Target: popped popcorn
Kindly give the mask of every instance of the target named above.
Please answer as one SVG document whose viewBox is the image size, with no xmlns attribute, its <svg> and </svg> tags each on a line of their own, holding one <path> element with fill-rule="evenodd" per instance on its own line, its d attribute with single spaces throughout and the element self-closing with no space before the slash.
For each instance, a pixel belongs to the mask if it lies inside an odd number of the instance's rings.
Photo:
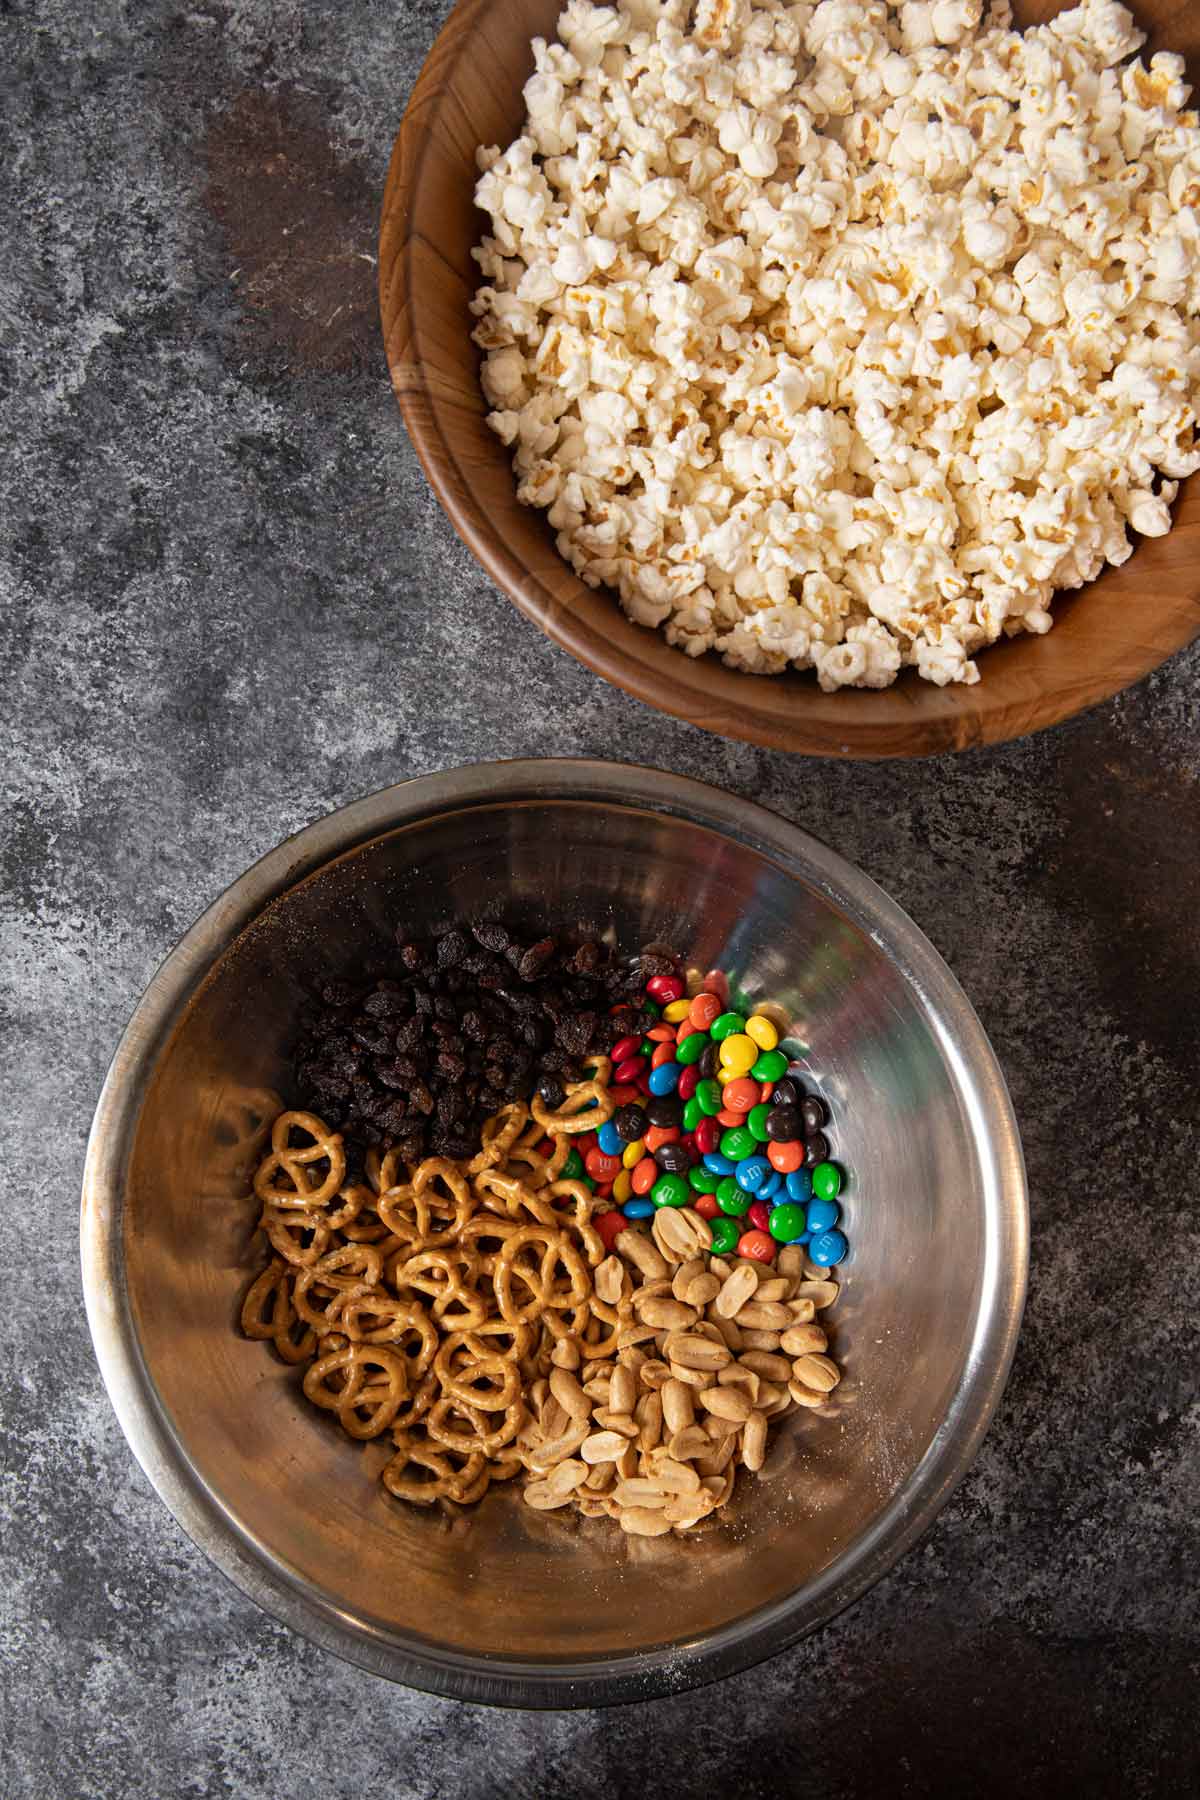
<svg viewBox="0 0 1200 1800">
<path fill-rule="evenodd" d="M 613 587 L 628 615 L 692 657 L 711 651 L 756 674 L 813 668 L 822 688 L 887 686 L 907 664 L 938 685 L 979 680 L 975 654 L 1002 636 L 1049 630 L 1054 592 L 1079 587 L 1133 552 L 1128 532 L 1166 533 L 1179 482 L 1200 467 L 1200 130 L 1178 56 L 1130 60 L 1145 39 L 1116 0 L 1087 0 L 1024 34 L 1011 30 L 1007 0 L 617 0 L 568 0 L 554 43 L 536 39 L 523 134 L 505 150 L 481 148 L 477 199 L 493 226 L 475 254 L 484 279 L 473 303 L 490 425 L 512 451 L 521 500 L 546 509 L 561 552 L 589 585 Z"/>
</svg>

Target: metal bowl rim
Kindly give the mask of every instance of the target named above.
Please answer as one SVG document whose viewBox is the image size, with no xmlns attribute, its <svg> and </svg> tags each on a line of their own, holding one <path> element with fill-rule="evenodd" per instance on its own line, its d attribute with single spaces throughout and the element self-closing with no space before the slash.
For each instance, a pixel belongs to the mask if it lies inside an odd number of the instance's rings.
<svg viewBox="0 0 1200 1800">
<path fill-rule="evenodd" d="M 689 778 L 646 767 L 585 759 L 529 759 L 471 765 L 409 779 L 342 807 L 294 834 L 251 866 L 191 926 L 152 977 L 118 1045 L 103 1084 L 87 1146 L 81 1209 L 81 1255 L 85 1303 L 98 1363 L 118 1420 L 143 1471 L 189 1537 L 235 1585 L 281 1622 L 372 1673 L 430 1693 L 485 1703 L 542 1708 L 607 1705 L 680 1691 L 751 1666 L 833 1617 L 885 1574 L 928 1528 L 972 1462 L 1003 1392 L 1020 1328 L 1028 1262 L 1028 1209 L 1022 1148 L 1004 1077 L 974 1011 L 948 966 L 914 922 L 872 880 L 827 846 L 766 809 Z M 375 1628 L 339 1609 L 244 1532 L 195 1468 L 159 1402 L 133 1324 L 123 1262 L 123 1186 L 146 1084 L 159 1050 L 210 971 L 246 926 L 272 901 L 331 861 L 393 830 L 471 806 L 538 801 L 579 802 L 669 813 L 758 850 L 842 908 L 900 969 L 934 1026 L 968 1104 L 976 1146 L 985 1151 L 985 1269 L 968 1361 L 946 1418 L 920 1464 L 865 1533 L 812 1582 L 775 1604 L 684 1646 L 554 1664 L 469 1654 Z"/>
</svg>

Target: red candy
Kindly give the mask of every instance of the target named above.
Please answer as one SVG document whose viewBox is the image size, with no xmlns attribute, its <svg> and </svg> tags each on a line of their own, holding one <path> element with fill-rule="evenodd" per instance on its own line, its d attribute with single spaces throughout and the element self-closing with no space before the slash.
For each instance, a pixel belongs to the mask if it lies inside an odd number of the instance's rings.
<svg viewBox="0 0 1200 1800">
<path fill-rule="evenodd" d="M 767 1156 L 771 1165 L 776 1171 L 786 1174 L 795 1172 L 801 1168 L 804 1160 L 804 1147 L 798 1140 L 784 1143 L 770 1142 L 766 1148 Z"/>
<path fill-rule="evenodd" d="M 646 991 L 656 1001 L 662 1004 L 668 1004 L 683 997 L 684 987 L 683 980 L 676 976 L 654 976 L 646 983 Z"/>
<path fill-rule="evenodd" d="M 619 1085 L 636 1083 L 643 1070 L 643 1059 L 639 1056 L 633 1056 L 618 1062 L 613 1071 L 613 1079 Z"/>
<path fill-rule="evenodd" d="M 773 1261 L 778 1247 L 775 1240 L 767 1232 L 756 1229 L 743 1233 L 736 1247 L 736 1254 L 757 1262 L 768 1263 Z"/>
<path fill-rule="evenodd" d="M 711 1193 L 698 1193 L 691 1203 L 692 1208 L 698 1215 L 707 1220 L 715 1217 L 719 1214 L 720 1210 L 715 1194 Z"/>
<path fill-rule="evenodd" d="M 612 1084 L 607 1091 L 615 1106 L 619 1107 L 628 1104 L 637 1098 L 639 1090 L 635 1084 Z"/>
<path fill-rule="evenodd" d="M 617 1236 L 628 1227 L 629 1222 L 619 1210 L 609 1210 L 593 1216 L 591 1221 L 606 1248 L 611 1251 Z"/>
<path fill-rule="evenodd" d="M 577 1136 L 574 1141 L 574 1147 L 578 1149 L 581 1156 L 585 1156 L 588 1151 L 597 1147 L 598 1143 L 597 1135 L 593 1130 Z"/>
<path fill-rule="evenodd" d="M 649 1074 L 648 1068 L 644 1068 L 644 1072 L 639 1076 L 637 1084 L 638 1090 L 641 1095 L 645 1097 L 650 1095 Z"/>
<path fill-rule="evenodd" d="M 620 1064 L 628 1059 L 638 1055 L 641 1045 L 641 1036 L 631 1035 L 620 1038 L 614 1045 L 610 1054 L 614 1065 Z"/>
<path fill-rule="evenodd" d="M 721 1127 L 716 1117 L 706 1116 L 700 1120 L 695 1129 L 694 1136 L 697 1149 L 702 1155 L 712 1154 L 718 1152 L 721 1134 Z"/>
<path fill-rule="evenodd" d="M 586 1173 L 599 1183 L 611 1182 L 623 1167 L 621 1157 L 608 1155 L 597 1147 L 587 1152 L 584 1161 Z"/>
<path fill-rule="evenodd" d="M 714 994 L 721 1003 L 723 1009 L 728 1000 L 729 989 L 727 976 L 721 970 L 711 970 L 705 976 L 701 985 L 703 991 Z"/>
<path fill-rule="evenodd" d="M 766 1203 L 760 1200 L 756 1200 L 750 1205 L 746 1216 L 751 1227 L 760 1232 L 769 1232 L 770 1210 Z"/>
<path fill-rule="evenodd" d="M 680 1075 L 677 1088 L 677 1093 L 680 1100 L 685 1101 L 692 1097 L 700 1079 L 697 1065 L 693 1064 L 684 1066 Z"/>
<path fill-rule="evenodd" d="M 631 1186 L 635 1195 L 642 1196 L 648 1193 L 660 1176 L 661 1171 L 652 1156 L 644 1156 L 634 1167 L 631 1174 Z"/>
</svg>

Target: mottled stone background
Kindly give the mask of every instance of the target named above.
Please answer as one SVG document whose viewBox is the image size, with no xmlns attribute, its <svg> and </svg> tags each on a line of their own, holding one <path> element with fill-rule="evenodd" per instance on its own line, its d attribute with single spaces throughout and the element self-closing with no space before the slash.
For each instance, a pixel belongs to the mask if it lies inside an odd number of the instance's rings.
<svg viewBox="0 0 1200 1800">
<path fill-rule="evenodd" d="M 4 1255 L 0 1787 L 7 1800 L 383 1794 L 417 1797 L 820 1794 L 1164 1794 L 1196 1791 L 1197 1230 L 1199 647 L 1076 724 L 1012 747 L 909 767 L 795 760 L 708 738 L 625 699 L 549 645 L 485 580 L 433 501 L 402 428 L 379 352 L 373 235 L 390 142 L 447 0 L 73 0 L 0 0 L 0 434 L 4 695 Z M 563 752 L 614 754 L 702 776 L 777 808 L 857 860 L 913 913 L 960 974 L 1006 1066 L 1026 1139 L 1033 1208 L 1033 1286 L 1013 1380 L 978 1464 L 922 1547 L 850 1613 L 791 1653 L 719 1688 L 634 1710 L 556 1717 L 487 1713 L 388 1687 L 306 1645 L 245 1602 L 185 1540 L 127 1453 L 95 1370 L 80 1302 L 75 1219 L 84 1137 L 107 1059 L 144 982 L 178 933 L 250 861 L 317 814 L 399 777 L 477 758 Z M 508 678 L 518 671 L 529 700 L 514 723 Z"/>
</svg>

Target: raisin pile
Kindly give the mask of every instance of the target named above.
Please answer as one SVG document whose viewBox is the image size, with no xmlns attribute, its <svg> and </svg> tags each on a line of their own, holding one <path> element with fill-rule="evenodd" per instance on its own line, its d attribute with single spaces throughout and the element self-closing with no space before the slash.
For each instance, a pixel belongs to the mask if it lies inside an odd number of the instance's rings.
<svg viewBox="0 0 1200 1800">
<path fill-rule="evenodd" d="M 549 937 L 526 943 L 497 921 L 483 920 L 419 940 L 398 931 L 394 969 L 388 976 L 359 983 L 329 981 L 303 1015 L 293 1063 L 300 1102 L 344 1134 L 349 1170 L 358 1175 L 368 1147 L 395 1147 L 407 1161 L 432 1154 L 465 1159 L 478 1151 L 482 1123 L 508 1100 L 527 1099 L 536 1087 L 550 1107 L 561 1103 L 565 1083 L 579 1079 L 583 1057 L 608 1051 L 622 1036 L 650 1028 L 656 1018 L 645 1006 L 644 985 L 655 974 L 678 974 L 680 962 L 666 947 L 650 946 L 631 962 L 595 940 L 570 945 Z M 633 1008 L 614 1017 L 610 1009 L 622 1002 Z"/>
</svg>

